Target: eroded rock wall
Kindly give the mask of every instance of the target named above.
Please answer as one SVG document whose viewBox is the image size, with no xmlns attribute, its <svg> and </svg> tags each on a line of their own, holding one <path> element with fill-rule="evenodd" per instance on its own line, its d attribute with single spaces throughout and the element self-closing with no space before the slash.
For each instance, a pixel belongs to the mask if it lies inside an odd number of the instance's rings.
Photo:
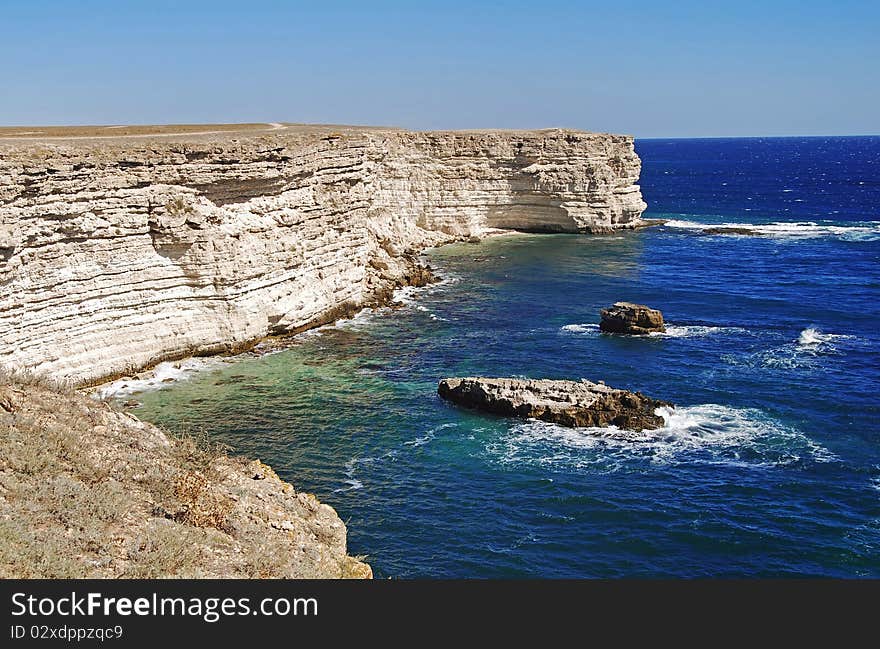
<svg viewBox="0 0 880 649">
<path fill-rule="evenodd" d="M 375 301 L 412 277 L 419 250 L 498 228 L 550 232 L 597 232 L 636 226 L 645 207 L 636 184 L 641 166 L 630 137 L 560 130 L 416 133 L 389 129 L 283 127 L 268 132 L 150 138 L 0 140 L 0 365 L 31 369 L 82 385 L 133 372 L 163 360 L 243 349 L 267 334 L 296 331 L 320 324 Z"/>
</svg>

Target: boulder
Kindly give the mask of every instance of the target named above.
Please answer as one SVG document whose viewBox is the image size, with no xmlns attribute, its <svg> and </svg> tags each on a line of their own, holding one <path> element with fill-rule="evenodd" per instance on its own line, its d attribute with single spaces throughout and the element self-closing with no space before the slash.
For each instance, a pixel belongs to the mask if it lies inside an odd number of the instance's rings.
<svg viewBox="0 0 880 649">
<path fill-rule="evenodd" d="M 654 411 L 662 407 L 675 407 L 670 403 L 652 398 L 639 393 L 615 388 L 585 380 L 577 381 L 562 380 L 466 377 L 462 378 L 447 378 L 440 381 L 438 391 L 440 397 L 456 404 L 500 415 L 524 418 L 533 418 L 570 427 L 603 427 L 613 425 L 626 430 L 656 429 L 664 426 L 664 419 Z"/>
<path fill-rule="evenodd" d="M 600 330 L 605 332 L 635 335 L 642 335 L 654 332 L 665 332 L 663 316 L 660 311 L 643 305 L 626 302 L 616 302 L 612 307 L 601 310 Z"/>
</svg>

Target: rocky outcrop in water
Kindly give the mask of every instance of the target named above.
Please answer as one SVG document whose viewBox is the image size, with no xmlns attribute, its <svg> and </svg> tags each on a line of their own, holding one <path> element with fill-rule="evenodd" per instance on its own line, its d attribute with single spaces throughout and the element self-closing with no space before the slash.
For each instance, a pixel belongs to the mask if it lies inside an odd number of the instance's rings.
<svg viewBox="0 0 880 649">
<path fill-rule="evenodd" d="M 643 335 L 654 332 L 665 332 L 665 326 L 661 311 L 643 305 L 626 302 L 616 302 L 612 307 L 601 310 L 600 330 L 610 333 L 637 335 Z"/>
<path fill-rule="evenodd" d="M 734 235 L 759 236 L 760 233 L 750 228 L 734 226 L 720 226 L 716 227 L 711 227 L 703 228 L 700 232 L 705 235 Z"/>
<path fill-rule="evenodd" d="M 449 378 L 441 380 L 437 392 L 442 398 L 459 405 L 505 416 L 536 419 L 571 427 L 603 427 L 612 425 L 629 430 L 655 429 L 664 426 L 664 419 L 654 412 L 659 407 L 673 407 L 670 403 L 648 397 L 638 392 L 631 392 L 588 381 L 542 380 L 479 377 L 475 378 Z"/>
<path fill-rule="evenodd" d="M 631 137 L 564 130 L 417 133 L 391 129 L 254 125 L 245 129 L 205 127 L 201 133 L 174 134 L 173 129 L 114 137 L 123 131 L 79 129 L 73 137 L 0 137 L 0 365 L 31 369 L 83 385 L 130 374 L 168 359 L 245 350 L 266 335 L 298 332 L 387 299 L 395 286 L 427 281 L 416 255 L 425 248 L 506 228 L 540 232 L 597 232 L 636 227 L 645 207 L 637 183 L 640 167 Z"/>
</svg>

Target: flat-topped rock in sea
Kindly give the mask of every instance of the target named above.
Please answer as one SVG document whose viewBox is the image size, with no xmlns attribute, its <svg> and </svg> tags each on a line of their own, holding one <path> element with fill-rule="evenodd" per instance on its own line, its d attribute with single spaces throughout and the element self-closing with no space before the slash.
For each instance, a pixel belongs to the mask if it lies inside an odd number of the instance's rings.
<svg viewBox="0 0 880 649">
<path fill-rule="evenodd" d="M 614 388 L 585 380 L 577 381 L 564 380 L 467 377 L 442 379 L 437 390 L 442 398 L 462 406 L 473 408 L 500 415 L 536 419 L 571 427 L 603 427 L 612 425 L 629 430 L 655 429 L 664 426 L 664 419 L 654 411 L 662 407 L 675 407 L 671 403 L 652 398 L 637 392 Z"/>
<path fill-rule="evenodd" d="M 759 236 L 760 233 L 751 228 L 735 226 L 719 226 L 715 227 L 709 227 L 701 230 L 701 234 L 706 235 L 734 235 Z"/>
<path fill-rule="evenodd" d="M 666 332 L 662 313 L 645 305 L 623 302 L 616 302 L 612 307 L 601 310 L 600 330 L 605 332 L 635 335 L 643 335 L 654 332 Z"/>
</svg>

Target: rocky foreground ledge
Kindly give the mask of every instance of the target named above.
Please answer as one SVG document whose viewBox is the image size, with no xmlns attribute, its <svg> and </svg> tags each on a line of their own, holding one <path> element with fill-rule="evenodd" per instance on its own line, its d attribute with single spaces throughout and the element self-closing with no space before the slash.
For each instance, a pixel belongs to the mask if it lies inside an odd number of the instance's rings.
<svg viewBox="0 0 880 649">
<path fill-rule="evenodd" d="M 657 429 L 664 425 L 664 419 L 655 413 L 656 408 L 673 407 L 673 404 L 633 392 L 583 380 L 579 381 L 468 377 L 442 379 L 437 390 L 441 397 L 456 404 L 500 415 L 524 418 L 532 418 L 571 427 L 603 427 L 612 425 L 629 430 Z"/>
<path fill-rule="evenodd" d="M 74 391 L 62 391 L 40 383 L 7 380 L 0 376 L 0 578 L 370 578 L 370 566 L 346 552 L 346 527 L 332 507 L 282 481 L 267 464 L 228 456 L 218 447 L 186 437 L 177 437 Z"/>
</svg>

